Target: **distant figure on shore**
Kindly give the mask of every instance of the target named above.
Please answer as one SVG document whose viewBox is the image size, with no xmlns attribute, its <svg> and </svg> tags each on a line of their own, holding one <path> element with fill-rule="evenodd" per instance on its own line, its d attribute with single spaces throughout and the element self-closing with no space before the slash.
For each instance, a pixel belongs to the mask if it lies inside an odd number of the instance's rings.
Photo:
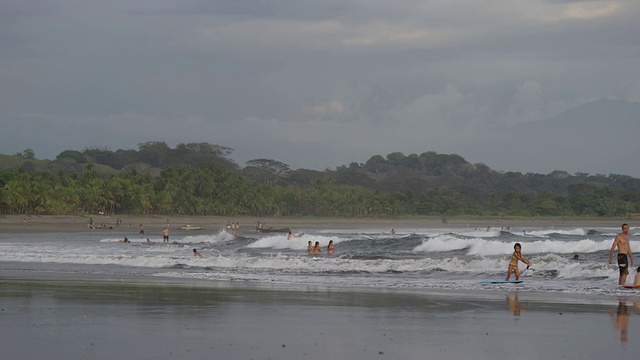
<svg viewBox="0 0 640 360">
<path fill-rule="evenodd" d="M 313 249 L 313 255 L 320 255 L 321 253 L 321 248 L 319 242 L 316 242 Z"/>
<path fill-rule="evenodd" d="M 521 261 L 529 266 L 532 265 L 526 258 L 522 256 L 521 251 L 521 244 L 517 242 L 514 246 L 514 251 L 512 254 L 510 262 L 508 267 L 508 271 L 507 275 L 505 279 L 507 282 L 510 278 L 512 273 L 515 273 L 516 280 L 520 280 L 520 274 L 518 266 L 518 261 Z"/>
<path fill-rule="evenodd" d="M 333 240 L 330 240 L 327 249 L 327 254 L 330 255 L 334 254 L 335 251 L 334 242 Z"/>
<path fill-rule="evenodd" d="M 396 232 L 394 228 L 392 228 L 390 234 L 392 235 L 396 235 Z"/>
<path fill-rule="evenodd" d="M 166 228 L 163 228 L 162 233 L 163 239 L 163 243 L 169 243 L 169 231 L 168 227 L 164 227 Z"/>
<path fill-rule="evenodd" d="M 625 223 L 622 226 L 622 232 L 618 234 L 614 240 L 610 250 L 609 259 L 609 264 L 613 264 L 613 254 L 617 247 L 618 252 L 617 256 L 617 260 L 619 268 L 619 280 L 618 285 L 623 285 L 626 283 L 626 279 L 629 273 L 629 266 L 633 266 L 633 259 L 628 235 L 629 231 L 629 225 Z"/>
<path fill-rule="evenodd" d="M 166 222 L 166 226 L 168 229 L 170 225 L 170 221 L 167 217 Z"/>
<path fill-rule="evenodd" d="M 139 225 L 140 230 L 139 233 L 140 235 L 144 235 L 144 225 L 142 224 Z"/>
<path fill-rule="evenodd" d="M 193 252 L 193 256 L 196 257 L 202 257 L 201 253 L 196 249 L 194 247 Z"/>
</svg>

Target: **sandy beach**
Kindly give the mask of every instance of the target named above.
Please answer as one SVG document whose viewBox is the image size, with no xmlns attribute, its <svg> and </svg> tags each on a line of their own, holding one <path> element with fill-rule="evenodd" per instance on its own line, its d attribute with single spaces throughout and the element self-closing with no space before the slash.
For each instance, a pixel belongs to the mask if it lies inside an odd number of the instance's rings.
<svg viewBox="0 0 640 360">
<path fill-rule="evenodd" d="M 507 358 L 530 359 L 635 359 L 640 348 L 638 337 L 640 330 L 640 303 L 623 300 L 612 304 L 606 299 L 590 298 L 570 299 L 542 294 L 521 294 L 501 291 L 486 293 L 448 292 L 390 292 L 319 290 L 312 288 L 272 288 L 210 283 L 181 284 L 158 281 L 125 282 L 114 280 L 5 278 L 2 282 L 0 335 L 3 345 L 3 357 L 10 359 L 50 358 L 55 359 L 300 359 L 496 359 Z"/>
<path fill-rule="evenodd" d="M 85 231 L 91 218 L 96 225 L 104 224 L 108 227 L 115 227 L 118 219 L 122 228 L 127 227 L 137 232 L 140 224 L 144 225 L 146 231 L 159 233 L 166 224 L 168 219 L 171 228 L 185 225 L 204 226 L 211 228 L 224 228 L 227 221 L 240 222 L 243 231 L 253 231 L 255 222 L 259 220 L 265 222 L 267 227 L 288 227 L 295 231 L 303 231 L 307 229 L 318 229 L 329 226 L 336 228 L 355 228 L 364 227 L 388 230 L 392 228 L 396 229 L 422 227 L 434 228 L 443 227 L 462 227 L 483 229 L 489 226 L 499 228 L 507 227 L 564 226 L 571 224 L 578 226 L 602 226 L 619 227 L 624 221 L 632 224 L 634 219 L 571 219 L 553 218 L 535 219 L 461 218 L 447 219 L 445 224 L 441 219 L 424 217 L 408 218 L 308 218 L 282 217 L 230 217 L 208 216 L 130 216 L 126 215 L 118 216 L 105 215 L 83 216 L 61 215 L 30 215 L 26 216 L 12 215 L 0 216 L 0 232 Z"/>
<path fill-rule="evenodd" d="M 391 271 L 368 278 L 367 271 L 354 270 L 312 273 L 308 276 L 287 277 L 287 267 L 282 276 L 298 282 L 276 281 L 276 270 L 259 273 L 258 267 L 235 272 L 235 264 L 225 268 L 224 244 L 214 245 L 200 261 L 189 255 L 193 243 L 145 247 L 141 244 L 127 248 L 115 242 L 99 242 L 112 233 L 87 230 L 88 217 L 72 216 L 0 216 L 0 228 L 4 241 L 15 254 L 35 255 L 31 262 L 0 261 L 0 335 L 4 359 L 282 359 L 505 359 L 636 359 L 640 349 L 640 290 L 618 291 L 607 276 L 598 280 L 603 291 L 589 290 L 595 280 L 585 279 L 586 293 L 564 293 L 562 287 L 568 280 L 545 280 L 545 273 L 530 279 L 530 287 L 478 287 L 476 279 L 466 280 L 476 288 L 455 287 L 455 278 L 436 281 L 428 287 L 397 287 L 399 283 L 411 284 L 422 276 L 437 276 L 428 273 Z M 514 227 L 595 226 L 618 228 L 621 221 L 513 220 L 500 221 L 451 219 L 445 224 L 439 219 L 311 219 L 265 218 L 268 225 L 296 229 L 387 229 L 479 227 L 507 225 Z M 74 250 L 81 244 L 91 251 L 104 251 L 118 261 L 136 252 L 143 255 L 166 251 L 168 255 L 156 255 L 143 261 L 175 259 L 170 267 L 129 267 L 128 263 L 88 262 L 37 260 L 64 245 L 61 255 Z M 169 217 L 171 228 L 187 224 L 222 230 L 227 220 L 242 223 L 244 232 L 255 234 L 252 226 L 253 218 Z M 167 222 L 167 217 L 123 217 L 114 234 L 137 234 L 141 222 L 147 233 L 157 237 Z M 353 288 L 336 283 L 348 274 L 363 281 L 387 281 L 385 288 L 370 284 Z M 258 261 L 280 261 L 306 269 L 305 258 L 267 255 Z M 308 260 L 316 266 L 343 266 L 351 259 Z M 94 224 L 115 225 L 114 217 L 94 216 Z M 217 272 L 231 274 L 231 281 L 216 280 Z M 556 286 L 551 293 L 543 290 L 549 281 Z M 162 276 L 171 272 L 182 272 L 183 277 Z M 369 270 L 384 261 L 373 258 Z M 187 276 L 191 274 L 212 276 L 206 279 Z M 323 283 L 312 282 L 322 276 Z"/>
</svg>

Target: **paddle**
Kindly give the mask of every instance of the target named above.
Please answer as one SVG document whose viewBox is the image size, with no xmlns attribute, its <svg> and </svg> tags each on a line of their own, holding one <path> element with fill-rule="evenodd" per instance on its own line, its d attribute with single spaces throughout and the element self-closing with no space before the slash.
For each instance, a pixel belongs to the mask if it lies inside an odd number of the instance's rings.
<svg viewBox="0 0 640 360">
<path fill-rule="evenodd" d="M 524 269 L 521 273 L 520 271 L 520 276 L 522 276 L 526 271 L 530 269 L 530 266 L 527 266 L 526 269 Z M 533 270 L 532 268 L 531 270 Z"/>
</svg>

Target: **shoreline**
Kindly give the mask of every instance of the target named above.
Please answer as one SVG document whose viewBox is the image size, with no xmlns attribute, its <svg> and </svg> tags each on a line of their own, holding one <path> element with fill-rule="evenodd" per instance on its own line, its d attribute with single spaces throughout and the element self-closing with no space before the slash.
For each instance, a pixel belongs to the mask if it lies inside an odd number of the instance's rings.
<svg viewBox="0 0 640 360">
<path fill-rule="evenodd" d="M 227 221 L 240 222 L 243 231 L 253 231 L 255 222 L 260 219 L 266 223 L 268 227 L 280 228 L 281 227 L 290 228 L 295 232 L 307 229 L 321 229 L 325 228 L 352 229 L 365 227 L 387 231 L 393 228 L 400 232 L 404 228 L 485 228 L 489 226 L 496 228 L 558 227 L 565 226 L 598 227 L 620 227 L 622 223 L 633 223 L 632 219 L 599 219 L 588 218 L 584 219 L 550 218 L 486 218 L 464 217 L 447 219 L 445 224 L 442 219 L 431 217 L 367 218 L 271 217 L 239 216 L 235 217 L 211 216 L 136 216 L 124 215 L 120 216 L 102 215 L 89 216 L 71 215 L 2 215 L 0 219 L 0 233 L 17 232 L 76 232 L 87 231 L 90 218 L 92 218 L 95 226 L 102 224 L 115 229 L 117 218 L 121 220 L 120 229 L 130 229 L 137 232 L 140 224 L 144 224 L 145 230 L 160 232 L 169 219 L 169 227 L 174 230 L 179 226 L 189 225 L 223 229 Z"/>
<path fill-rule="evenodd" d="M 5 341 L 4 354 L 13 359 L 30 359 L 42 357 L 108 359 L 122 358 L 151 359 L 204 359 L 213 358 L 244 359 L 280 359 L 284 360 L 341 358 L 354 360 L 385 359 L 463 358 L 488 359 L 523 356 L 527 359 L 557 358 L 574 359 L 635 359 L 640 348 L 640 301 L 621 299 L 570 301 L 562 294 L 531 293 L 512 291 L 429 291 L 413 292 L 378 290 L 253 287 L 246 284 L 136 282 L 111 280 L 63 279 L 24 280 L 15 278 L 0 280 L 3 285 L 0 335 Z"/>
<path fill-rule="evenodd" d="M 10 263 L 5 262 L 4 266 L 0 268 L 2 275 L 0 282 L 7 286 L 30 286 L 27 284 L 36 284 L 56 286 L 85 286 L 108 287 L 112 286 L 152 288 L 196 288 L 205 291 L 246 291 L 286 293 L 315 293 L 319 294 L 334 293 L 347 293 L 367 295 L 415 297 L 432 297 L 465 301 L 479 300 L 484 301 L 500 301 L 508 294 L 517 294 L 522 297 L 541 303 L 547 304 L 589 306 L 606 306 L 611 305 L 618 301 L 621 297 L 617 295 L 605 294 L 587 294 L 528 290 L 517 288 L 497 288 L 489 287 L 485 289 L 458 289 L 433 287 L 419 288 L 385 288 L 350 286 L 341 286 L 290 284 L 246 281 L 234 281 L 168 277 L 160 275 L 153 275 L 138 274 L 134 277 L 117 273 L 72 273 L 57 271 L 53 269 L 40 270 L 32 269 L 28 271 L 7 269 L 3 267 Z M 631 292 L 623 298 L 629 301 L 640 302 L 640 292 Z"/>
</svg>

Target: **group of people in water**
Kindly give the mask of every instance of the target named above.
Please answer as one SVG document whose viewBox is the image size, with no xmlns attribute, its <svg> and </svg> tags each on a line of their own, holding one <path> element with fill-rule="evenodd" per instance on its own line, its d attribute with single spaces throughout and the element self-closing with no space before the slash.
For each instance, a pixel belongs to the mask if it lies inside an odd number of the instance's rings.
<svg viewBox="0 0 640 360">
<path fill-rule="evenodd" d="M 307 249 L 309 255 L 318 255 L 322 254 L 322 249 L 319 242 L 317 241 L 316 240 L 315 245 L 312 245 L 312 241 L 308 241 L 308 245 Z M 333 255 L 335 252 L 334 241 L 330 240 L 327 247 L 327 251 L 326 249 L 328 255 Z"/>
<path fill-rule="evenodd" d="M 234 223 L 231 221 L 227 221 L 226 226 L 226 231 L 232 234 L 235 234 L 240 228 L 240 226 L 239 222 Z"/>
<path fill-rule="evenodd" d="M 622 232 L 618 234 L 614 240 L 609 253 L 609 264 L 613 264 L 613 255 L 617 249 L 617 260 L 619 275 L 618 285 L 626 285 L 627 278 L 630 272 L 629 268 L 634 266 L 634 262 L 631 249 L 629 235 L 630 226 L 626 223 L 621 226 Z M 526 264 L 528 269 L 532 263 L 521 254 L 522 247 L 520 243 L 516 243 L 509 264 L 506 279 L 508 282 L 513 272 L 517 281 L 520 277 L 520 272 L 518 266 L 518 262 L 520 261 Z M 634 278 L 633 286 L 640 286 L 640 265 L 636 270 L 636 274 Z M 580 260 L 579 255 L 575 255 L 572 260 Z"/>
</svg>

